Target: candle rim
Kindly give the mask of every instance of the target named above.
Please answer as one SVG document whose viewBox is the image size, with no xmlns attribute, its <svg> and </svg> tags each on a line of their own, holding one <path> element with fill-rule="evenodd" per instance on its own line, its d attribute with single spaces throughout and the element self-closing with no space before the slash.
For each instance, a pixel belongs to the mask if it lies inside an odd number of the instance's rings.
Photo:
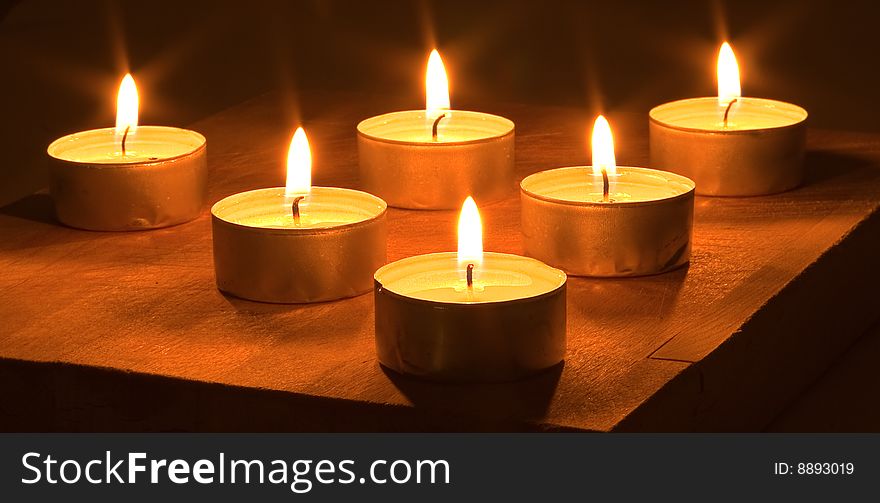
<svg viewBox="0 0 880 503">
<path fill-rule="evenodd" d="M 688 190 L 671 196 L 654 198 L 647 200 L 628 200 L 608 202 L 598 201 L 578 201 L 550 196 L 536 192 L 525 187 L 526 182 L 531 179 L 532 183 L 541 176 L 547 176 L 551 173 L 567 170 L 580 170 L 587 171 L 589 175 L 593 176 L 593 166 L 570 166 L 554 168 L 533 173 L 525 177 L 520 183 L 521 193 L 530 197 L 555 204 L 583 207 L 589 206 L 602 207 L 629 207 L 648 206 L 693 197 L 696 189 L 696 183 L 689 178 L 679 174 L 652 168 L 643 167 L 617 166 L 617 175 L 632 171 L 637 173 L 648 174 L 657 173 L 665 177 L 673 179 L 682 184 L 688 186 Z"/>
<path fill-rule="evenodd" d="M 163 163 L 188 157 L 197 154 L 207 148 L 207 140 L 205 136 L 197 131 L 189 129 L 172 126 L 148 125 L 138 125 L 138 133 L 163 130 L 186 133 L 198 141 L 198 145 L 194 148 L 178 155 L 163 157 L 153 160 L 132 160 L 128 161 L 114 160 L 105 163 L 100 160 L 81 161 L 60 157 L 55 151 L 64 144 L 87 134 L 96 136 L 108 133 L 115 135 L 115 127 L 93 129 L 76 132 L 64 135 L 51 142 L 46 149 L 47 155 L 56 160 L 85 168 L 96 169 L 101 169 L 136 166 L 145 166 Z"/>
<path fill-rule="evenodd" d="M 533 302 L 559 293 L 560 289 L 565 289 L 568 281 L 568 275 L 562 270 L 547 264 L 535 258 L 517 254 L 497 252 L 484 252 L 484 263 L 492 258 L 499 259 L 506 259 L 523 260 L 546 268 L 547 272 L 556 275 L 560 281 L 556 286 L 545 292 L 520 298 L 506 300 L 464 301 L 458 302 L 422 299 L 396 292 L 392 288 L 382 282 L 381 275 L 386 274 L 388 270 L 395 266 L 399 267 L 403 264 L 432 258 L 457 261 L 457 252 L 434 252 L 409 256 L 384 265 L 374 273 L 374 283 L 386 293 L 396 297 L 400 300 L 415 304 L 453 306 L 457 308 L 477 308 L 481 306 Z"/>
<path fill-rule="evenodd" d="M 418 114 L 427 115 L 427 110 L 400 110 L 369 117 L 360 121 L 356 128 L 358 136 L 375 141 L 390 144 L 431 147 L 435 148 L 440 146 L 468 145 L 495 142 L 515 134 L 515 123 L 507 118 L 499 115 L 483 112 L 451 109 L 445 111 L 454 114 L 469 116 L 483 116 L 498 120 L 504 123 L 505 128 L 504 132 L 470 140 L 448 141 L 441 141 L 437 142 L 429 140 L 422 141 L 406 140 L 398 140 L 375 135 L 364 131 L 365 127 L 383 118 L 391 119 L 392 117 L 407 114 Z"/>
<path fill-rule="evenodd" d="M 793 128 L 802 127 L 810 115 L 806 109 L 796 104 L 784 101 L 766 98 L 748 97 L 740 97 L 736 99 L 742 103 L 772 104 L 780 104 L 789 107 L 791 111 L 803 114 L 800 118 L 789 124 L 756 128 L 726 129 L 680 126 L 674 123 L 657 118 L 656 114 L 674 106 L 679 106 L 689 103 L 711 103 L 717 107 L 718 99 L 717 97 L 704 97 L 688 98 L 667 102 L 653 107 L 649 112 L 649 122 L 671 129 L 689 132 L 702 132 L 723 135 L 760 135 Z"/>
<path fill-rule="evenodd" d="M 368 225 L 383 218 L 388 210 L 388 205 L 384 200 L 373 194 L 355 189 L 332 187 L 312 186 L 310 194 L 331 193 L 350 195 L 356 194 L 358 198 L 368 196 L 364 199 L 370 199 L 378 205 L 379 212 L 356 221 L 332 225 L 324 227 L 270 227 L 250 225 L 232 221 L 217 213 L 223 210 L 222 203 L 231 203 L 233 199 L 249 194 L 254 194 L 260 192 L 278 192 L 283 196 L 286 191 L 286 187 L 272 187 L 253 189 L 235 193 L 222 198 L 211 206 L 212 219 L 220 223 L 234 227 L 241 230 L 261 234 L 270 234 L 274 235 L 283 234 L 299 236 L 344 232 Z"/>
</svg>

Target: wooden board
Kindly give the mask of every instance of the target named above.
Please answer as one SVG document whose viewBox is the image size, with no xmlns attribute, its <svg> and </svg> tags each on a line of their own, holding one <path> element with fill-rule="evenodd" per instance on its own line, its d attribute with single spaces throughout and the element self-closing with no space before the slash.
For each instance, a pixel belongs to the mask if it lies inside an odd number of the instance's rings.
<svg viewBox="0 0 880 503">
<path fill-rule="evenodd" d="M 337 302 L 298 306 L 259 304 L 222 295 L 214 285 L 209 211 L 194 222 L 172 228 L 138 233 L 96 233 L 65 228 L 56 223 L 48 195 L 35 194 L 0 210 L 0 424 L 7 429 L 119 430 L 519 430 L 523 429 L 632 430 L 761 429 L 880 315 L 875 286 L 880 278 L 880 136 L 811 130 L 805 186 L 783 195 L 743 199 L 697 198 L 693 257 L 689 268 L 654 277 L 614 280 L 569 279 L 568 349 L 564 367 L 522 382 L 477 386 L 431 384 L 381 370 L 373 354 L 372 295 Z M 239 191 L 283 184 L 284 162 L 292 128 L 272 96 L 263 96 L 192 125 L 208 137 L 211 202 Z M 315 184 L 358 188 L 355 125 L 360 119 L 394 109 L 398 102 L 345 94 L 316 93 L 303 97 L 302 115 L 313 148 Z M 517 123 L 518 178 L 542 169 L 586 163 L 591 112 L 514 104 L 479 108 L 509 117 Z M 429 252 L 454 250 L 456 213 L 390 210 L 389 260 Z M 518 195 L 513 185 L 508 200 L 482 207 L 486 250 L 521 253 Z M 647 120 L 643 115 L 611 115 L 620 165 L 647 164 Z"/>
</svg>

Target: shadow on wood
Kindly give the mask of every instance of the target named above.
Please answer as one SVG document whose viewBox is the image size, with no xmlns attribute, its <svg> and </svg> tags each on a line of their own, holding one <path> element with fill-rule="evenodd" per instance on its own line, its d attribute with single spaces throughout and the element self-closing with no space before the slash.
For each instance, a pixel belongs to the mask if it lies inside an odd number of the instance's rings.
<svg viewBox="0 0 880 503">
<path fill-rule="evenodd" d="M 23 198 L 0 209 L 0 214 L 6 215 L 39 223 L 55 225 L 63 225 L 56 219 L 53 201 L 50 194 L 38 193 Z"/>
<path fill-rule="evenodd" d="M 248 314 L 286 313 L 306 309 L 310 306 L 315 306 L 323 303 L 301 304 L 283 304 L 253 301 L 237 297 L 231 294 L 217 290 L 234 310 L 239 313 Z"/>
<path fill-rule="evenodd" d="M 401 374 L 380 365 L 381 369 L 394 385 L 417 408 L 424 412 L 446 414 L 458 417 L 472 417 L 476 423 L 492 423 L 526 419 L 537 421 L 546 416 L 564 368 L 564 361 L 536 375 L 520 380 L 502 383 L 472 384 L 465 383 L 459 384 L 433 382 Z"/>
<path fill-rule="evenodd" d="M 805 155 L 804 163 L 805 171 L 805 177 L 801 187 L 806 187 L 816 184 L 824 184 L 836 178 L 847 178 L 861 174 L 861 176 L 876 176 L 876 169 L 872 169 L 872 160 L 837 151 L 808 150 Z"/>
<path fill-rule="evenodd" d="M 656 275 L 628 278 L 595 278 L 569 277 L 568 289 L 570 318 L 585 317 L 597 322 L 625 319 L 631 320 L 643 317 L 663 317 L 674 311 L 678 297 L 685 284 L 689 268 L 689 263 L 672 271 Z M 633 298 L 632 294 L 633 290 L 651 294 Z M 578 317 L 572 316 L 573 312 L 579 313 Z"/>
<path fill-rule="evenodd" d="M 0 431 L 34 432 L 45 431 L 71 432 L 88 431 L 120 432 L 131 431 L 190 431 L 213 432 L 258 431 L 342 432 L 355 431 L 521 431 L 524 426 L 512 418 L 461 417 L 377 404 L 366 406 L 345 400 L 312 397 L 277 391 L 182 380 L 140 373 L 51 362 L 28 362 L 20 360 L 0 358 Z M 549 372 L 540 379 L 542 384 L 547 379 Z"/>
</svg>

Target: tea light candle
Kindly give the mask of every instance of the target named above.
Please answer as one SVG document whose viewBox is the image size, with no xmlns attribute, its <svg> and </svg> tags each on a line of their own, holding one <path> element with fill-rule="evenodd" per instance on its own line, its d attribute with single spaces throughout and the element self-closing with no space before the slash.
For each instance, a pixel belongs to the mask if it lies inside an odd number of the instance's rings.
<svg viewBox="0 0 880 503">
<path fill-rule="evenodd" d="M 379 195 L 392 206 L 411 209 L 454 209 L 468 194 L 485 201 L 502 199 L 512 187 L 514 171 L 514 123 L 506 118 L 479 112 L 450 110 L 447 76 L 440 55 L 434 49 L 429 58 L 426 79 L 426 110 L 394 112 L 366 119 L 357 126 L 361 182 L 367 191 Z"/>
<path fill-rule="evenodd" d="M 561 269 L 572 275 L 606 277 L 650 275 L 672 270 L 688 262 L 690 254 L 694 201 L 694 182 L 680 175 L 646 168 L 616 166 L 612 134 L 607 121 L 600 115 L 595 122 L 592 135 L 593 166 L 567 167 L 540 172 L 526 177 L 521 183 L 522 229 L 526 254 Z"/>
<path fill-rule="evenodd" d="M 311 186 L 311 156 L 305 132 L 300 127 L 294 134 L 288 154 L 288 170 L 286 187 L 260 189 L 233 195 L 219 201 L 212 208 L 213 249 L 217 285 L 220 290 L 240 298 L 271 303 L 310 303 L 350 297 L 368 292 L 372 286 L 372 273 L 386 261 L 386 203 L 377 197 L 357 190 Z"/>
<path fill-rule="evenodd" d="M 203 208 L 207 194 L 206 139 L 197 132 L 170 127 L 154 126 L 138 126 L 138 98 L 136 86 L 131 75 L 125 75 L 118 92 L 116 127 L 75 133 L 56 140 L 47 149 L 49 157 L 50 192 L 53 198 L 58 219 L 68 226 L 95 231 L 122 231 L 158 228 L 187 222 L 197 217 Z"/>
<path fill-rule="evenodd" d="M 480 216 L 473 199 L 468 197 L 463 205 L 459 221 L 459 245 L 457 253 L 436 253 L 406 258 L 380 268 L 375 274 L 375 322 L 378 359 L 385 366 L 398 372 L 440 381 L 504 381 L 526 376 L 558 364 L 564 359 L 566 327 L 565 273 L 533 259 L 509 254 L 483 253 Z"/>
<path fill-rule="evenodd" d="M 741 96 L 738 66 L 733 51 L 725 41 L 721 48 L 718 60 L 718 97 L 687 99 L 664 104 L 652 109 L 649 115 L 650 149 L 652 166 L 684 175 L 694 179 L 697 185 L 697 194 L 716 196 L 747 196 L 777 193 L 796 187 L 803 179 L 803 158 L 805 146 L 807 112 L 799 106 L 779 101 Z"/>
</svg>

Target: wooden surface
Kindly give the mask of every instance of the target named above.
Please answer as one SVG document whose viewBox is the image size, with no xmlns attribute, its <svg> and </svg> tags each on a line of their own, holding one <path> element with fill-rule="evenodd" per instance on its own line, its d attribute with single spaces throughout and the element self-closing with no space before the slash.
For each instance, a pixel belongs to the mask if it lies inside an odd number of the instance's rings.
<svg viewBox="0 0 880 503">
<path fill-rule="evenodd" d="M 760 430 L 880 315 L 875 286 L 880 278 L 880 136 L 810 131 L 805 186 L 783 195 L 743 199 L 697 198 L 693 257 L 689 268 L 654 277 L 614 280 L 570 279 L 568 294 L 568 346 L 565 365 L 534 378 L 514 383 L 477 386 L 440 385 L 407 378 L 381 369 L 374 358 L 372 295 L 337 302 L 299 306 L 259 304 L 222 295 L 214 285 L 209 210 L 196 221 L 173 228 L 139 233 L 96 233 L 64 228 L 55 222 L 49 197 L 35 194 L 0 210 L 0 420 L 5 429 L 125 430 L 493 430 L 503 429 L 666 430 Z M 211 203 L 238 191 L 283 184 L 284 161 L 293 124 L 285 120 L 273 96 L 260 97 L 192 125 L 208 137 Z M 358 188 L 355 125 L 360 119 L 404 105 L 349 95 L 317 94 L 302 97 L 302 114 L 313 148 L 315 184 Z M 518 178 L 542 169 L 586 163 L 590 111 L 501 105 L 480 109 L 507 116 L 517 123 Z M 455 249 L 455 212 L 389 211 L 388 259 Z M 512 185 L 509 200 L 482 207 L 486 250 L 520 253 L 518 194 Z M 620 165 L 644 165 L 647 161 L 647 118 L 611 115 Z"/>
</svg>

